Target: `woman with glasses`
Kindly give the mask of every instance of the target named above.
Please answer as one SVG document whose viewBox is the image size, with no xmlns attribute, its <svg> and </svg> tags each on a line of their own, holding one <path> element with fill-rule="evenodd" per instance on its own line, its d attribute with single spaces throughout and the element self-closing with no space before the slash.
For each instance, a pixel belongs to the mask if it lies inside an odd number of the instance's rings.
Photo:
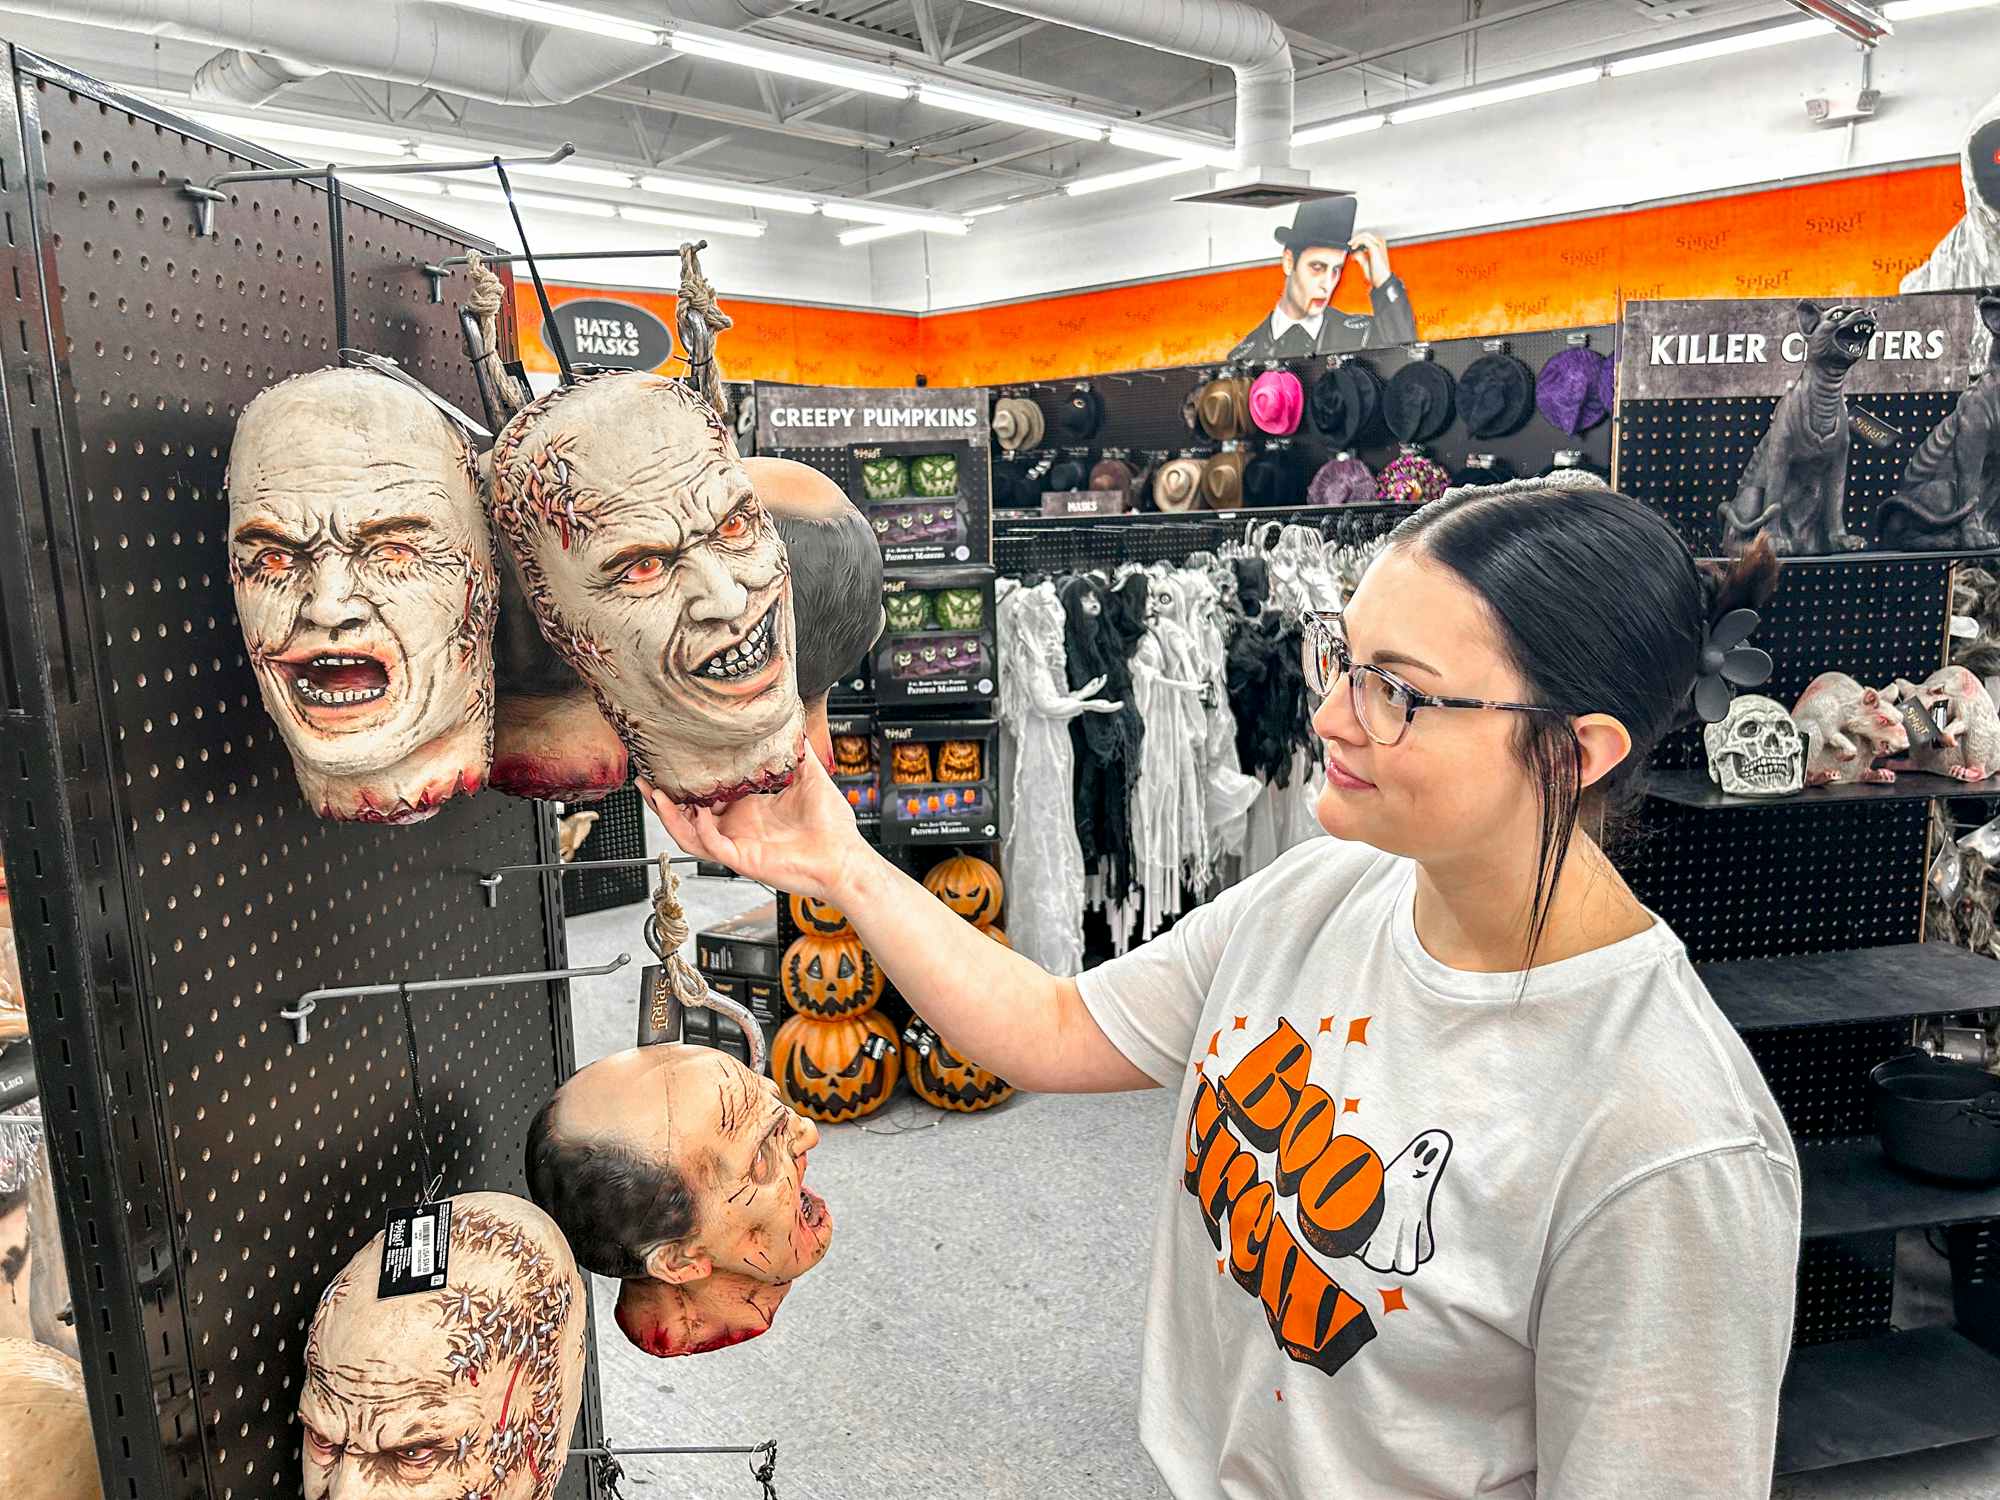
<svg viewBox="0 0 2000 1500">
<path fill-rule="evenodd" d="M 814 763 L 789 792 L 690 815 L 648 794 L 682 848 L 842 908 L 905 997 L 955 1049 L 1028 1090 L 1176 1089 L 1177 1125 L 1156 1163 L 1160 1192 L 1139 1396 L 1142 1440 L 1178 1500 L 1693 1497 L 1764 1500 L 1770 1490 L 1780 1383 L 1789 1350 L 1800 1222 L 1798 1161 L 1756 1063 L 1700 983 L 1675 935 L 1633 895 L 1601 848 L 1602 830 L 1631 808 L 1648 755 L 1670 729 L 1727 707 L 1723 653 L 1776 584 L 1769 552 L 1709 569 L 1655 512 L 1610 491 L 1457 491 L 1402 524 L 1340 615 L 1308 618 L 1306 648 L 1328 778 L 1317 812 L 1327 832 L 1190 915 L 1161 938 L 1073 979 L 1052 976 L 972 931 L 859 839 L 847 805 Z"/>
</svg>

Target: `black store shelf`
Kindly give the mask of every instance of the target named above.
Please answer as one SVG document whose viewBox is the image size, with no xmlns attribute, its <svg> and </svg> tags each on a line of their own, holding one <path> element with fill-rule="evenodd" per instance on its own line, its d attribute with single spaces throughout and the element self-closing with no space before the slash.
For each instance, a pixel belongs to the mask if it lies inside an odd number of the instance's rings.
<svg viewBox="0 0 2000 1500">
<path fill-rule="evenodd" d="M 1851 783 L 1808 788 L 1797 794 L 1772 799 L 1726 795 L 1710 779 L 1705 769 L 1662 769 L 1650 773 L 1648 795 L 1678 804 L 1703 810 L 1785 808 L 1835 803 L 1861 803 L 1915 799 L 2000 797 L 2000 777 L 1973 784 L 1931 773 L 1903 772 L 1893 784 Z"/>
<path fill-rule="evenodd" d="M 1803 1235 L 1810 1239 L 2000 1218 L 2000 1187 L 1967 1187 L 1925 1182 L 1904 1174 L 1886 1160 L 1877 1141 L 1870 1139 L 1834 1144 L 1800 1146 L 1798 1151 L 1803 1175 Z"/>
<path fill-rule="evenodd" d="M 1776 1468 L 1778 1474 L 1792 1474 L 2000 1436 L 2000 1360 L 1952 1328 L 1935 1327 L 1795 1349 L 1781 1399 Z"/>
<path fill-rule="evenodd" d="M 1894 945 L 1795 957 L 1748 960 L 1700 965 L 1697 972 L 1725 1015 L 1740 1032 L 1823 1024 L 1871 1022 L 1910 1016 L 1942 1014 L 2000 1006 L 2000 964 L 1943 942 Z"/>
</svg>

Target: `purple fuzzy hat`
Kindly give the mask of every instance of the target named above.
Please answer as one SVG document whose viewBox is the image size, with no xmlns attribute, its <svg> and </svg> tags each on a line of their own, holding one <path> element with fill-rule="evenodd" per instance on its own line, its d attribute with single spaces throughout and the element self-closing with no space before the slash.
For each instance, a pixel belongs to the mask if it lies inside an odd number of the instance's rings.
<svg viewBox="0 0 2000 1500">
<path fill-rule="evenodd" d="M 1378 500 L 1376 477 L 1359 458 L 1348 455 L 1329 460 L 1315 472 L 1308 486 L 1307 504 L 1313 506 L 1331 506 L 1373 504 Z"/>
<path fill-rule="evenodd" d="M 1544 364 L 1536 383 L 1536 406 L 1541 415 L 1557 428 L 1572 435 L 1581 434 L 1605 419 L 1610 413 L 1611 367 L 1605 356 L 1586 347 L 1571 347 L 1558 352 Z"/>
</svg>

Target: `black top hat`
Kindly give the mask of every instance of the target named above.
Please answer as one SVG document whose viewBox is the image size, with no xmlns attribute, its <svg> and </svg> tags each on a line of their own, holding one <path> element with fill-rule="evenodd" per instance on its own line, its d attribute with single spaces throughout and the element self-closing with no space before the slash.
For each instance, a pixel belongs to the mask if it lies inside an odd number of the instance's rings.
<svg viewBox="0 0 2000 1500">
<path fill-rule="evenodd" d="M 1029 482 L 1023 469 L 1012 465 L 996 465 L 993 471 L 993 485 L 994 503 L 997 507 L 1012 508 L 1035 508 L 1039 505 L 1038 486 Z"/>
<path fill-rule="evenodd" d="M 1454 411 L 1454 382 L 1449 372 L 1430 360 L 1415 360 L 1403 366 L 1388 383 L 1383 396 L 1383 414 L 1390 433 L 1403 443 L 1423 443 L 1438 437 L 1451 425 Z"/>
<path fill-rule="evenodd" d="M 1334 449 L 1348 448 L 1365 439 L 1376 426 L 1380 411 L 1383 384 L 1372 366 L 1361 360 L 1349 360 L 1327 370 L 1314 384 L 1307 402 L 1312 423 Z"/>
<path fill-rule="evenodd" d="M 1058 424 L 1064 436 L 1074 442 L 1084 441 L 1095 435 L 1102 420 L 1103 412 L 1102 400 L 1094 388 L 1086 387 L 1075 392 L 1065 401 L 1059 411 Z"/>
<path fill-rule="evenodd" d="M 1270 448 L 1252 457 L 1245 467 L 1242 480 L 1244 504 L 1250 507 L 1294 506 L 1304 503 L 1305 475 L 1297 451 L 1289 448 Z"/>
<path fill-rule="evenodd" d="M 1520 430 L 1534 413 L 1535 379 L 1533 371 L 1523 362 L 1509 353 L 1497 352 L 1484 355 L 1473 363 L 1457 381 L 1457 407 L 1471 438 L 1490 439 L 1508 436 Z"/>
<path fill-rule="evenodd" d="M 1055 464 L 1048 474 L 1044 483 L 1045 490 L 1052 492 L 1080 491 L 1087 487 L 1087 472 L 1081 461 L 1066 459 Z"/>
<path fill-rule="evenodd" d="M 1292 225 L 1274 227 L 1274 239 L 1286 249 L 1296 253 L 1312 246 L 1323 246 L 1346 252 L 1352 237 L 1357 211 L 1357 200 L 1353 195 L 1344 194 L 1306 201 L 1297 207 Z"/>
</svg>

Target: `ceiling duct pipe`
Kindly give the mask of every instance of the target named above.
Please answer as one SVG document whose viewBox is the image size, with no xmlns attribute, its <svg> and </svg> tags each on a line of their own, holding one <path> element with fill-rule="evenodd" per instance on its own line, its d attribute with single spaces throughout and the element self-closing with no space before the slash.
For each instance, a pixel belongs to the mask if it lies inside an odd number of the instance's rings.
<svg viewBox="0 0 2000 1500">
<path fill-rule="evenodd" d="M 531 106 L 566 104 L 623 81 L 669 59 L 661 47 L 439 5 L 366 0 L 306 4 L 296 0 L 0 0 L 0 10 L 184 40 L 256 55 L 255 70 L 220 57 L 203 66 L 209 84 L 237 103 L 270 99 L 280 69 L 333 71 L 442 91 L 490 103 Z M 799 0 L 676 0 L 681 19 L 734 28 L 794 9 Z"/>
<path fill-rule="evenodd" d="M 996 8 L 1230 68 L 1235 78 L 1234 166 L 1221 172 L 1211 190 L 1183 199 L 1264 208 L 1327 195 L 1310 185 L 1309 173 L 1292 165 L 1291 147 L 1294 113 L 1294 72 L 1289 41 L 1274 17 L 1239 0 L 987 0 Z"/>
<path fill-rule="evenodd" d="M 189 91 L 193 99 L 251 107 L 267 103 L 289 85 L 322 76 L 326 70 L 268 54 L 232 49 L 218 53 L 204 62 L 196 72 Z"/>
</svg>

